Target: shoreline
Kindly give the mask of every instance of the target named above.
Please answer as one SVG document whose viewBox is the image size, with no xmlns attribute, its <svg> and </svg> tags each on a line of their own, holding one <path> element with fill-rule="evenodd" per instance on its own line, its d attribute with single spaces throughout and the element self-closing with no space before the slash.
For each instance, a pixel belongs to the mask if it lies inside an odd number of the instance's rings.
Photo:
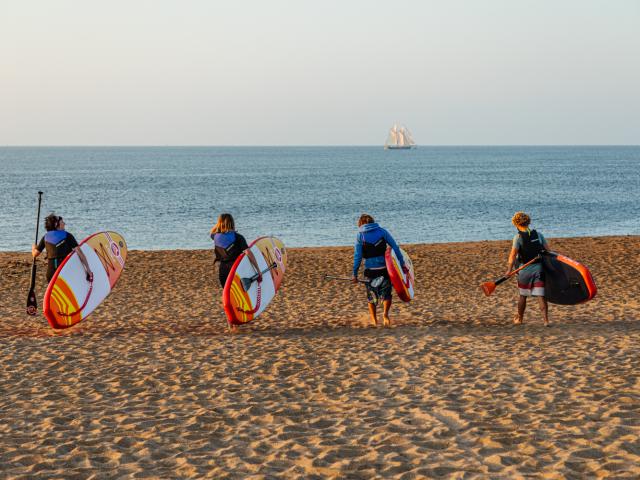
<svg viewBox="0 0 640 480">
<path fill-rule="evenodd" d="M 425 242 L 413 243 L 408 242 L 399 244 L 404 248 L 406 246 L 411 247 L 445 245 L 460 245 L 471 244 L 469 245 L 483 244 L 489 242 L 498 242 L 511 241 L 508 239 L 485 239 L 479 240 L 423 243 Z M 635 238 L 640 238 L 640 234 L 628 233 L 630 234 L 612 234 L 600 235 L 578 236 L 555 237 L 544 235 L 550 241 L 557 240 L 574 240 L 597 239 L 612 239 Z M 211 246 L 206 248 L 186 248 L 164 249 L 148 249 L 142 248 L 132 249 L 128 249 L 128 252 L 148 252 L 159 253 L 182 252 L 192 252 L 213 251 Z M 347 248 L 353 248 L 353 244 L 345 244 L 343 245 L 300 246 L 286 247 L 290 250 L 323 249 L 331 250 Z M 6 251 L 0 250 L 0 256 L 5 255 L 23 255 L 31 252 L 29 250 L 8 250 Z"/>
</svg>

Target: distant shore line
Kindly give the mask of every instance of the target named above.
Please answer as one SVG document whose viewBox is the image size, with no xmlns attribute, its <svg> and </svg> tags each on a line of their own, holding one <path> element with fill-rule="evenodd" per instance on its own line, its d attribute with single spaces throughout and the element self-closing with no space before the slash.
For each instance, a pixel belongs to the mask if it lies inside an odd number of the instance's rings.
<svg viewBox="0 0 640 480">
<path fill-rule="evenodd" d="M 467 240 L 451 242 L 400 242 L 401 246 L 406 247 L 416 247 L 428 245 L 436 246 L 439 245 L 471 245 L 487 243 L 500 243 L 511 244 L 511 238 L 497 240 L 493 239 L 487 240 Z M 610 234 L 606 235 L 576 236 L 559 237 L 547 236 L 550 242 L 555 239 L 570 240 L 599 239 L 604 240 L 611 239 L 640 238 L 640 234 Z M 170 249 L 162 248 L 158 249 L 140 248 L 129 248 L 128 252 L 172 252 L 176 251 L 187 252 L 193 251 L 196 252 L 213 250 L 213 246 L 209 248 L 174 248 Z M 330 250 L 339 249 L 353 248 L 353 244 L 313 246 L 289 246 L 285 244 L 291 250 L 317 250 L 326 249 Z M 30 250 L 24 250 L 20 251 L 12 250 L 0 250 L 0 255 L 23 254 L 30 253 Z"/>
</svg>

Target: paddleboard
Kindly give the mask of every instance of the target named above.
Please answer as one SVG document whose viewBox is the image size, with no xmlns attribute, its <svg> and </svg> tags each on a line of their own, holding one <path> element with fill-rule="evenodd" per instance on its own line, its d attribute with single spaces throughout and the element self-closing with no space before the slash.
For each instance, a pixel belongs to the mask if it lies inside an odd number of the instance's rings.
<svg viewBox="0 0 640 480">
<path fill-rule="evenodd" d="M 93 275 L 93 282 L 88 281 L 86 273 L 78 255 L 74 250 L 60 265 L 51 280 L 45 293 L 44 300 L 43 312 L 51 327 L 57 329 L 64 329 L 76 324 L 84 319 L 94 311 L 109 294 L 119 278 L 124 268 L 127 254 L 127 248 L 124 238 L 115 232 L 98 232 L 84 239 L 79 245 L 86 258 Z"/>
<path fill-rule="evenodd" d="M 542 264 L 545 275 L 545 297 L 548 302 L 563 305 L 573 305 L 585 302 L 593 298 L 597 292 L 597 288 L 590 272 L 585 266 L 576 261 L 562 255 L 552 252 L 546 252 L 542 254 Z"/>
<path fill-rule="evenodd" d="M 408 275 L 403 272 L 400 264 L 392 248 L 388 247 L 385 256 L 385 262 L 391 283 L 399 298 L 405 302 L 410 302 L 414 297 L 414 283 L 415 279 L 414 272 L 414 268 L 411 260 L 408 254 L 402 249 L 400 249 L 406 265 L 410 271 Z"/>
<path fill-rule="evenodd" d="M 260 237 L 252 242 L 247 249 L 237 258 L 232 267 L 223 290 L 222 300 L 224 309 L 229 323 L 238 325 L 247 323 L 258 317 L 266 308 L 276 295 L 282 283 L 286 269 L 287 255 L 284 243 L 274 237 Z M 262 280 L 257 279 L 258 269 L 262 274 Z"/>
</svg>

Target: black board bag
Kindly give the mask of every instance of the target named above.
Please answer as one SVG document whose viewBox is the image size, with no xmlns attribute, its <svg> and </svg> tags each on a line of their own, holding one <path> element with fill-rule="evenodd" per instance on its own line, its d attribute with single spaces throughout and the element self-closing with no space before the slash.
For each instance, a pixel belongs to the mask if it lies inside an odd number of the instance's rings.
<svg viewBox="0 0 640 480">
<path fill-rule="evenodd" d="M 573 305 L 585 302 L 593 298 L 597 292 L 597 288 L 589 270 L 583 265 L 565 256 L 552 252 L 542 252 L 541 260 L 545 276 L 545 298 L 551 303 L 565 305 Z"/>
</svg>

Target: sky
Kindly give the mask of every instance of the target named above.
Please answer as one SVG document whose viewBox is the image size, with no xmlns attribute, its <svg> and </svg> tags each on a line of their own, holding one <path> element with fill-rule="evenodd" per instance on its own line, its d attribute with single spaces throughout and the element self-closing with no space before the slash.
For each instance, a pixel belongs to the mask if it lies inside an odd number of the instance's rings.
<svg viewBox="0 0 640 480">
<path fill-rule="evenodd" d="M 390 127 L 396 122 L 407 125 L 419 145 L 511 145 L 640 144 L 640 0 L 466 0 L 429 1 L 291 0 L 247 1 L 179 0 L 0 0 L 0 145 L 383 145 Z"/>
</svg>

